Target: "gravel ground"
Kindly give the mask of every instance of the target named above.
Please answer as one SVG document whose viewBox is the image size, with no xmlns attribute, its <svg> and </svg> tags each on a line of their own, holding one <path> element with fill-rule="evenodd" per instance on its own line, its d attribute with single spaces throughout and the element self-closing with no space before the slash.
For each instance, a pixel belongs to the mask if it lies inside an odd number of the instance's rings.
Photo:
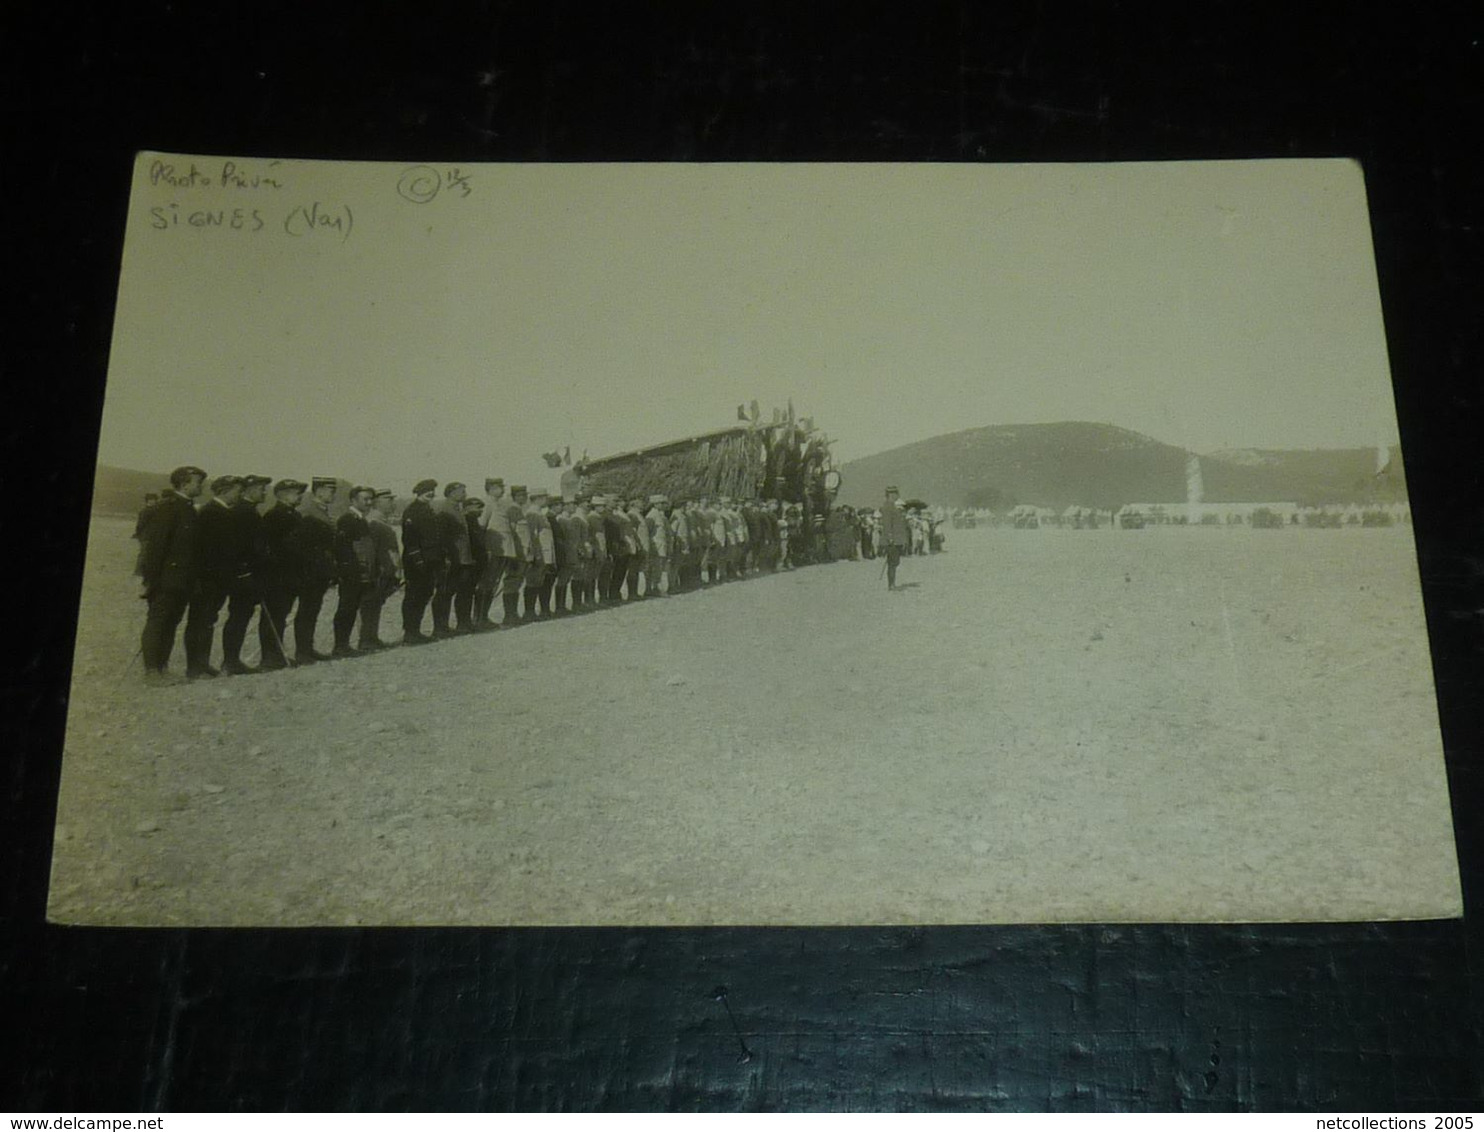
<svg viewBox="0 0 1484 1132">
<path fill-rule="evenodd" d="M 145 690 L 134 653 L 144 612 L 132 578 L 131 521 L 96 519 L 90 539 L 54 855 L 50 916 L 60 922 L 129 925 L 495 924 L 790 924 L 1427 918 L 1458 913 L 1456 866 L 1414 554 L 1409 530 L 951 531 L 947 553 L 903 563 L 904 590 L 888 594 L 876 561 L 813 567 L 571 619 L 285 672 Z"/>
</svg>

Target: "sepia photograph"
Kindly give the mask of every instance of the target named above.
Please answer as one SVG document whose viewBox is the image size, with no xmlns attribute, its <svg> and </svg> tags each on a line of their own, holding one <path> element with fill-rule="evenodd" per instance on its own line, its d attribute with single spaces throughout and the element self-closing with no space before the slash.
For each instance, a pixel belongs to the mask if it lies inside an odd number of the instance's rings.
<svg viewBox="0 0 1484 1132">
<path fill-rule="evenodd" d="M 134 169 L 75 647 L 47 915 L 56 923 L 125 926 L 500 925 L 818 925 L 1399 920 L 1460 916 L 1461 896 L 1415 546 L 1360 165 L 1337 159 L 1034 165 L 408 164 L 140 153 Z"/>
</svg>

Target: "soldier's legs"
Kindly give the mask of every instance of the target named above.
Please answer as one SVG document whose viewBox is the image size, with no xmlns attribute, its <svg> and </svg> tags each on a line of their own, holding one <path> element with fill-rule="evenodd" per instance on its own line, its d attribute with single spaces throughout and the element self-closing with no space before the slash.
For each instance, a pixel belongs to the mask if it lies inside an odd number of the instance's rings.
<svg viewBox="0 0 1484 1132">
<path fill-rule="evenodd" d="M 405 573 L 404 594 L 402 605 L 402 614 L 404 639 L 416 640 L 422 636 L 421 628 L 427 608 L 433 592 L 433 576 L 431 570 L 408 568 Z"/>
<path fill-rule="evenodd" d="M 556 568 L 552 566 L 546 566 L 543 570 L 542 577 L 538 588 L 539 602 L 542 615 L 549 618 L 552 614 L 552 597 L 557 575 Z"/>
<path fill-rule="evenodd" d="M 454 613 L 458 627 L 462 630 L 472 629 L 474 623 L 473 618 L 474 593 L 479 574 L 478 567 L 471 563 L 451 568 L 458 572 L 454 592 Z"/>
<path fill-rule="evenodd" d="M 141 654 L 146 673 L 162 673 L 166 671 L 174 643 L 175 634 L 188 605 L 188 597 L 185 592 L 176 590 L 158 590 L 149 597 L 146 621 L 141 637 Z"/>
<path fill-rule="evenodd" d="M 333 617 L 334 649 L 336 653 L 348 652 L 350 648 L 350 637 L 360 610 L 365 587 L 361 582 L 354 580 L 343 580 L 339 583 L 337 606 Z"/>
<path fill-rule="evenodd" d="M 190 600 L 184 638 L 187 667 L 187 675 L 199 675 L 211 672 L 210 661 L 216 621 L 226 597 L 225 591 L 214 586 L 204 585 Z"/>
<path fill-rule="evenodd" d="M 523 569 L 519 560 L 512 558 L 505 558 L 501 593 L 504 611 L 503 624 L 510 628 L 520 621 L 520 593 L 522 585 Z"/>
<path fill-rule="evenodd" d="M 322 581 L 305 582 L 300 592 L 299 602 L 294 621 L 295 656 L 301 660 L 312 660 L 316 657 L 315 636 L 318 620 L 328 588 L 328 582 Z"/>
<path fill-rule="evenodd" d="M 458 565 L 448 565 L 440 570 L 436 579 L 432 599 L 433 628 L 435 635 L 448 633 Z"/>
<path fill-rule="evenodd" d="M 380 628 L 385 602 L 388 594 L 382 583 L 378 582 L 374 585 L 367 587 L 360 611 L 360 630 L 358 640 L 358 647 L 363 650 L 385 647 L 380 637 Z"/>
<path fill-rule="evenodd" d="M 234 667 L 241 665 L 240 653 L 253 615 L 259 604 L 257 594 L 240 588 L 229 595 L 227 617 L 222 630 L 222 640 L 225 664 Z"/>
<path fill-rule="evenodd" d="M 287 661 L 281 646 L 286 630 L 288 614 L 294 602 L 294 591 L 283 587 L 271 586 L 265 588 L 258 623 L 258 633 L 261 656 L 261 666 L 274 669 L 285 667 Z"/>
<path fill-rule="evenodd" d="M 475 588 L 474 609 L 476 624 L 480 626 L 489 626 L 493 624 L 489 617 L 489 612 L 492 606 L 495 595 L 499 588 L 501 565 L 501 559 L 494 559 L 480 571 Z"/>
<path fill-rule="evenodd" d="M 889 589 L 894 589 L 897 569 L 903 549 L 898 544 L 892 543 L 887 545 L 886 551 L 887 563 L 887 570 Z"/>
</svg>

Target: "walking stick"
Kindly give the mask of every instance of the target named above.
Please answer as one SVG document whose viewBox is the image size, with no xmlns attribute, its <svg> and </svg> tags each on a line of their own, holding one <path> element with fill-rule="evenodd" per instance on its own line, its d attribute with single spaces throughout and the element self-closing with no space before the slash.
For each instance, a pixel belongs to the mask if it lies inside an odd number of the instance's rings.
<svg viewBox="0 0 1484 1132">
<path fill-rule="evenodd" d="M 288 667 L 297 667 L 297 662 L 289 656 L 276 622 L 266 608 L 266 603 L 261 603 L 259 609 L 259 616 L 267 621 L 280 656 Z"/>
</svg>

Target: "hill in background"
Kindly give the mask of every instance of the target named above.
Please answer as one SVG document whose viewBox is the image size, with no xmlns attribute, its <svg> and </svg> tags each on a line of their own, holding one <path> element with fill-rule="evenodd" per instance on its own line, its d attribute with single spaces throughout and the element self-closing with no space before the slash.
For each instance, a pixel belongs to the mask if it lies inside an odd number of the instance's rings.
<svg viewBox="0 0 1484 1132">
<path fill-rule="evenodd" d="M 857 506 L 877 503 L 888 483 L 897 483 L 905 497 L 918 497 L 936 504 L 1004 510 L 1022 503 L 1061 509 L 1073 505 L 1112 509 L 1127 503 L 1178 503 L 1186 501 L 1188 451 L 1112 425 L 1084 422 L 979 427 L 932 438 L 842 464 L 840 502 Z M 1292 502 L 1305 505 L 1405 499 L 1399 448 L 1392 447 L 1390 472 L 1375 476 L 1375 448 L 1316 450 L 1232 450 L 1199 457 L 1205 502 Z"/>
</svg>

